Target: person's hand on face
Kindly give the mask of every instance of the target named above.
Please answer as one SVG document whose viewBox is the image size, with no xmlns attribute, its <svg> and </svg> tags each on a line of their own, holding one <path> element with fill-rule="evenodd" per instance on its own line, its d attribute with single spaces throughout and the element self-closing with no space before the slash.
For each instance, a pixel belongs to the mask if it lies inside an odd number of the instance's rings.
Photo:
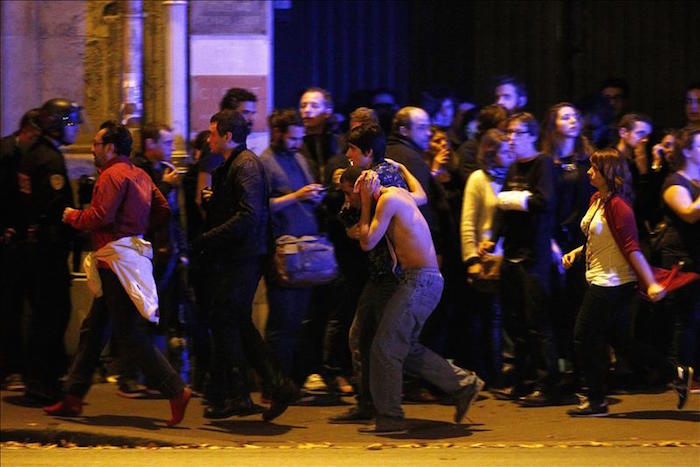
<svg viewBox="0 0 700 467">
<path fill-rule="evenodd" d="M 648 158 L 646 150 L 646 145 L 648 141 L 648 138 L 642 138 L 634 148 L 634 158 L 635 164 L 640 174 L 646 174 L 649 168 L 648 165 Z"/>
<path fill-rule="evenodd" d="M 359 190 L 363 201 L 370 199 L 375 190 L 379 184 L 379 181 L 377 173 L 373 171 L 364 171 L 360 176 L 356 184 L 356 188 L 358 188 L 358 182 L 359 184 Z"/>
</svg>

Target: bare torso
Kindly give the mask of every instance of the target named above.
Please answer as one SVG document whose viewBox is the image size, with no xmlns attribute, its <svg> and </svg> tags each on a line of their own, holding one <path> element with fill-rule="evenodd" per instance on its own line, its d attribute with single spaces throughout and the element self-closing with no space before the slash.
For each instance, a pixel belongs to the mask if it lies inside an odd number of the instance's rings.
<svg viewBox="0 0 700 467">
<path fill-rule="evenodd" d="M 407 269 L 433 267 L 438 267 L 434 246 L 428 225 L 409 192 L 400 188 L 391 187 L 383 189 L 377 203 L 386 203 L 387 208 L 387 214 L 393 214 L 387 228 L 386 235 L 393 246 L 399 263 L 402 269 Z"/>
</svg>

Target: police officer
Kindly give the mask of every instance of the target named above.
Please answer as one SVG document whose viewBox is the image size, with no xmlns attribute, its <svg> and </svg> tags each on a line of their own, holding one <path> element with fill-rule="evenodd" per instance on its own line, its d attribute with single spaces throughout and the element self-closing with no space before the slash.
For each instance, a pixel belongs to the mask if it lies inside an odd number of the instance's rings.
<svg viewBox="0 0 700 467">
<path fill-rule="evenodd" d="M 74 206 L 72 191 L 68 180 L 64 156 L 59 148 L 74 143 L 82 120 L 79 106 L 65 99 L 56 98 L 48 101 L 41 106 L 39 119 L 42 133 L 32 148 L 20 157 L 17 171 L 20 206 L 17 233 L 20 244 L 21 260 L 18 265 L 30 310 L 27 320 L 27 334 L 25 344 L 25 367 L 24 380 L 26 387 L 25 397 L 29 402 L 49 403 L 61 399 L 59 378 L 66 371 L 66 358 L 63 340 L 71 309 L 69 289 L 70 278 L 67 260 L 70 249 L 72 229 L 62 222 L 62 214 L 65 208 Z"/>
<path fill-rule="evenodd" d="M 3 381 L 3 389 L 12 390 L 24 390 L 21 376 L 22 366 L 22 297 L 15 268 L 19 261 L 16 237 L 17 229 L 16 223 L 19 210 L 17 179 L 17 165 L 22 154 L 34 144 L 41 132 L 39 121 L 39 109 L 32 109 L 23 114 L 18 131 L 0 139 L 0 201 L 0 256 L 1 260 L 0 275 L 0 375 Z"/>
</svg>

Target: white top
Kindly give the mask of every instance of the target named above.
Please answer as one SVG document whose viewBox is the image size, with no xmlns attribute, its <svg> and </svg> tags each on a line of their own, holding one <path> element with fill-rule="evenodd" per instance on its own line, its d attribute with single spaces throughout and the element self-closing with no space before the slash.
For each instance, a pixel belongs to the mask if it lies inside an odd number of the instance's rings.
<svg viewBox="0 0 700 467">
<path fill-rule="evenodd" d="M 587 237 L 586 250 L 586 279 L 589 284 L 604 287 L 612 287 L 638 281 L 632 268 L 618 247 L 605 218 L 603 206 L 598 198 L 589 208 L 581 223 L 581 229 Z"/>
<path fill-rule="evenodd" d="M 88 286 L 95 296 L 100 298 L 103 294 L 101 282 L 97 268 L 99 260 L 105 262 L 118 278 L 121 284 L 141 315 L 149 321 L 155 323 L 159 323 L 158 302 L 158 297 L 151 260 L 153 256 L 151 243 L 137 236 L 131 236 L 118 239 L 107 244 L 97 251 L 89 253 L 84 260 L 84 268 L 86 272 Z"/>
<path fill-rule="evenodd" d="M 468 179 L 464 191 L 460 233 L 461 231 L 462 260 L 466 261 L 474 257 L 478 257 L 478 245 L 481 240 L 492 240 L 492 224 L 495 211 L 499 204 L 498 195 L 503 185 L 492 181 L 483 170 L 479 169 L 472 173 Z M 496 250 L 493 254 L 502 254 Z"/>
</svg>

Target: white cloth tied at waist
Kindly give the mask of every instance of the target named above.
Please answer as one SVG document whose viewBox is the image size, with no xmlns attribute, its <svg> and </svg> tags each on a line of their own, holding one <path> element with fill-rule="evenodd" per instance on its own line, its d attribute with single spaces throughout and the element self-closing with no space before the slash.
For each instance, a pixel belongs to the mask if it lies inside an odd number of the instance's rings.
<svg viewBox="0 0 700 467">
<path fill-rule="evenodd" d="M 84 260 L 84 267 L 87 277 L 87 284 L 96 298 L 103 295 L 102 286 L 98 270 L 98 261 L 106 263 L 116 276 L 141 315 L 149 321 L 155 323 L 159 323 L 158 302 L 158 296 L 154 278 L 152 262 L 153 252 L 151 243 L 137 236 L 131 236 L 118 239 L 109 243 L 95 252 L 89 253 Z"/>
</svg>

